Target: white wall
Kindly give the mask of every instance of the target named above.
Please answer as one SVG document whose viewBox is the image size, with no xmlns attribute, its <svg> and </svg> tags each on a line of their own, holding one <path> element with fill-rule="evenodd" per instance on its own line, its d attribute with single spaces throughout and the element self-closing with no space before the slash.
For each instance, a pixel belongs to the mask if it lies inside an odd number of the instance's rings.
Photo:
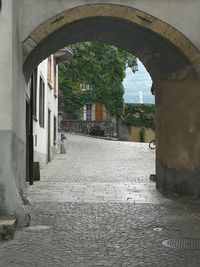
<svg viewBox="0 0 200 267">
<path fill-rule="evenodd" d="M 26 86 L 22 72 L 22 58 L 20 42 L 21 22 L 21 13 L 20 15 L 21 7 L 19 1 L 8 0 L 3 1 L 2 8 L 0 12 L 0 34 L 1 38 L 0 43 L 0 91 L 1 95 L 0 102 L 0 214 L 12 215 L 16 215 L 18 221 L 18 225 L 27 224 L 28 218 L 24 209 L 21 197 L 24 193 L 25 189 L 25 127 Z"/>
<path fill-rule="evenodd" d="M 12 128 L 12 72 L 12 18 L 12 1 L 6 1 L 1 11 L 0 16 L 0 32 L 1 36 L 0 47 L 0 60 L 1 58 L 0 67 L 0 90 L 1 94 L 0 101 L 0 130 L 11 130 Z"/>
<path fill-rule="evenodd" d="M 56 134 L 56 145 L 54 145 L 54 115 L 56 118 L 56 127 L 58 130 L 58 66 L 56 66 L 56 93 L 54 92 L 54 88 L 51 88 L 49 84 L 48 87 L 47 92 L 48 90 L 47 97 L 46 113 L 47 115 L 46 120 L 46 124 L 48 124 L 48 110 L 52 111 L 51 112 L 51 124 L 50 122 L 51 127 L 51 131 L 50 133 L 51 139 L 50 143 L 51 147 L 51 159 L 53 159 L 57 153 L 58 145 L 58 131 Z M 51 76 L 54 77 L 54 75 Z M 54 80 L 53 83 L 54 85 Z"/>
<path fill-rule="evenodd" d="M 37 80 L 37 111 L 36 120 L 33 121 L 34 148 L 34 161 L 39 161 L 41 167 L 48 163 L 48 159 L 47 155 L 48 151 L 48 110 L 52 111 L 51 112 L 51 130 L 50 134 L 51 138 L 51 159 L 55 156 L 57 148 L 57 144 L 55 147 L 54 144 L 54 139 L 53 141 L 54 133 L 54 117 L 55 115 L 57 119 L 58 117 L 58 100 L 57 95 L 55 98 L 54 92 L 54 88 L 53 88 L 49 85 L 47 77 L 48 77 L 48 59 L 46 59 L 38 65 Z M 40 81 L 40 77 L 42 78 L 45 85 L 45 103 L 44 124 L 44 128 L 39 125 L 39 93 Z M 56 87 L 57 87 L 56 91 L 58 92 L 58 75 L 56 72 Z M 52 69 L 52 83 L 54 86 L 54 81 L 53 66 Z M 54 63 L 54 61 L 53 56 L 51 56 L 52 60 L 52 67 Z M 56 65 L 56 70 L 58 70 L 57 66 Z"/>
</svg>

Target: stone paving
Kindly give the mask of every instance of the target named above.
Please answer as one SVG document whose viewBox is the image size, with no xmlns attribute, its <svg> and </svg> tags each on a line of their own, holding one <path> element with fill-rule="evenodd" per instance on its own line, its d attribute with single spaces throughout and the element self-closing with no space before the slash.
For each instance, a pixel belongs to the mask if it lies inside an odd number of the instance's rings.
<svg viewBox="0 0 200 267">
<path fill-rule="evenodd" d="M 17 231 L 15 239 L 8 242 L 0 243 L 0 266 L 4 267 L 47 267 L 61 266 L 66 267 L 108 266 L 121 267 L 129 266 L 134 267 L 191 267 L 200 266 L 200 250 L 192 250 L 173 249 L 162 246 L 162 240 L 173 238 L 200 238 L 200 207 L 199 202 L 192 202 L 184 200 L 169 200 L 160 195 L 155 188 L 155 183 L 149 180 L 150 173 L 154 173 L 154 166 L 155 156 L 153 151 L 149 150 L 147 144 L 132 143 L 104 140 L 80 136 L 68 135 L 68 147 L 66 155 L 60 155 L 41 171 L 42 180 L 29 188 L 28 197 L 31 204 L 27 206 L 32 218 L 32 226 Z"/>
</svg>

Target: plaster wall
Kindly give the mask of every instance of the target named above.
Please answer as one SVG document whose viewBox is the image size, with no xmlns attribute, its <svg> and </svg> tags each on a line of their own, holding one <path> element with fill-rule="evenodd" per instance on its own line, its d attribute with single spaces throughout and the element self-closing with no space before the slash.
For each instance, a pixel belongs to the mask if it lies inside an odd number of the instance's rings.
<svg viewBox="0 0 200 267">
<path fill-rule="evenodd" d="M 200 2 L 197 0 L 181 0 L 181 4 L 179 0 L 172 0 L 168 1 L 162 0 L 123 0 L 125 1 L 117 0 L 102 1 L 90 0 L 68 0 L 70 1 L 62 0 L 44 0 L 46 1 L 38 0 L 21 0 L 23 5 L 22 7 L 23 15 L 23 29 L 21 37 L 21 41 L 25 40 L 32 31 L 38 26 L 46 20 L 65 10 L 79 6 L 83 5 L 104 3 L 109 4 L 115 4 L 127 6 L 135 8 L 141 10 L 158 18 L 164 21 L 174 27 L 181 32 L 186 36 L 200 49 L 200 38 L 199 34 L 200 22 L 199 18 L 200 8 Z"/>
<path fill-rule="evenodd" d="M 26 88 L 22 72 L 22 58 L 20 42 L 19 38 L 20 34 L 21 17 L 20 10 L 20 3 L 16 1 L 8 0 L 3 2 L 2 9 L 0 12 L 0 33 L 1 37 L 0 48 L 0 77 L 1 81 L 0 88 L 1 93 L 0 106 L 1 111 L 0 120 L 0 172 L 0 214 L 11 215 L 16 215 L 18 219 L 19 224 L 28 223 L 28 218 L 22 204 L 21 196 L 24 194 L 25 188 L 25 107 Z"/>
<path fill-rule="evenodd" d="M 40 168 L 43 168 L 47 163 L 47 154 L 45 150 L 45 153 L 39 152 L 36 150 L 36 147 L 34 150 L 34 160 L 35 162 L 39 162 L 40 166 Z"/>
<path fill-rule="evenodd" d="M 47 60 L 45 60 L 41 62 L 42 63 L 38 66 L 37 77 L 37 103 L 36 120 L 33 120 L 33 126 L 34 146 L 34 156 L 34 161 L 39 161 L 41 165 L 42 165 L 46 164 L 47 158 L 44 159 L 44 155 L 43 157 L 37 157 L 38 153 L 40 154 L 47 155 L 47 122 L 46 117 L 47 119 L 47 112 L 45 107 L 44 115 L 45 119 L 44 124 L 44 128 L 39 126 L 39 96 L 40 82 L 40 78 L 42 79 L 45 85 L 45 101 L 44 106 L 46 106 L 47 100 Z"/>
<path fill-rule="evenodd" d="M 50 138 L 51 152 L 51 159 L 52 159 L 57 155 L 58 143 L 58 135 L 56 132 L 56 144 L 54 144 L 54 117 L 56 117 L 56 129 L 58 129 L 58 89 L 59 91 L 58 84 L 58 64 L 55 69 L 56 71 L 55 75 L 56 81 L 56 90 L 55 92 L 53 87 L 52 89 L 48 84 L 47 102 L 47 111 L 48 113 L 48 108 L 51 112 L 51 119 L 50 126 L 51 124 L 50 132 L 51 140 Z M 54 85 L 54 82 L 53 83 Z"/>
<path fill-rule="evenodd" d="M 58 151 L 58 66 L 56 66 L 56 80 L 57 80 L 56 84 L 57 90 L 56 88 L 56 93 L 54 93 L 54 89 L 52 88 L 48 85 L 48 87 L 47 92 L 48 90 L 47 97 L 47 102 L 46 111 L 48 116 L 48 110 L 52 111 L 51 112 L 50 121 L 50 160 L 54 160 L 52 159 L 57 155 Z M 54 143 L 54 116 L 56 119 L 56 136 L 55 145 Z M 48 123 L 48 119 L 47 122 L 45 123 Z"/>
<path fill-rule="evenodd" d="M 2 9 L 0 12 L 0 34 L 1 38 L 0 45 L 0 82 L 1 80 L 0 87 L 1 94 L 0 103 L 0 130 L 12 130 L 12 11 L 11 13 L 12 7 L 12 1 L 4 1 Z"/>
<path fill-rule="evenodd" d="M 164 80 L 160 82 L 159 89 L 156 96 L 156 117 L 157 129 L 156 133 L 157 141 L 156 166 L 157 182 L 157 188 L 163 193 L 167 195 L 175 194 L 184 196 L 188 195 L 199 198 L 200 196 L 200 183 L 199 179 L 200 175 L 200 123 L 199 105 L 200 93 L 200 82 L 198 77 L 193 73 L 188 73 L 184 79 L 177 80 Z"/>
<path fill-rule="evenodd" d="M 139 127 L 131 126 L 131 132 L 128 136 L 128 141 L 139 142 L 140 142 L 140 132 L 142 128 L 142 127 Z M 143 127 L 144 129 L 145 130 L 144 135 L 144 142 L 149 143 L 150 141 L 155 139 L 155 133 L 152 129 Z"/>
<path fill-rule="evenodd" d="M 14 174 L 18 190 L 24 192 L 25 192 L 25 182 L 24 184 L 25 176 L 25 167 L 26 145 L 26 141 L 25 125 L 26 119 L 25 115 L 26 99 L 26 94 L 27 86 L 25 82 L 21 67 L 22 63 L 22 55 L 20 43 L 19 43 L 21 27 L 21 10 L 19 2 L 13 1 L 13 36 L 12 47 L 13 45 L 12 54 L 12 82 L 13 80 L 12 87 L 12 105 L 13 109 L 12 116 L 12 128 L 14 136 L 12 144 L 13 148 L 13 154 L 12 152 L 13 162 L 13 174 Z"/>
<path fill-rule="evenodd" d="M 54 147 L 54 139 L 53 141 L 54 133 L 54 116 L 59 117 L 57 116 L 58 106 L 58 100 L 57 96 L 58 92 L 58 68 L 56 65 L 56 80 L 57 92 L 55 96 L 54 89 L 49 85 L 47 77 L 48 75 L 48 59 L 43 60 L 38 66 L 37 79 L 37 111 L 36 118 L 33 122 L 34 147 L 34 160 L 39 162 L 41 167 L 45 166 L 48 161 L 47 150 L 48 152 L 48 110 L 52 111 L 51 112 L 51 117 L 50 126 L 51 124 L 50 132 L 51 160 L 55 157 L 57 149 L 57 141 Z M 45 116 L 44 124 L 44 128 L 39 125 L 39 94 L 40 80 L 40 76 L 45 84 L 45 101 L 44 105 L 45 107 L 45 111 L 44 118 Z M 52 68 L 52 79 L 54 78 L 53 69 L 55 68 Z M 54 65 L 53 56 L 52 56 L 52 66 Z M 53 86 L 54 84 L 54 80 L 52 80 Z"/>
</svg>

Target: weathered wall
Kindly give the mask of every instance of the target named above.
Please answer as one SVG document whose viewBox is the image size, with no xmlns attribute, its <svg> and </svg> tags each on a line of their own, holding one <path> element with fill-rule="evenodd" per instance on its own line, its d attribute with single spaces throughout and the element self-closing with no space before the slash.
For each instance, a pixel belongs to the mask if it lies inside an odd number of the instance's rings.
<svg viewBox="0 0 200 267">
<path fill-rule="evenodd" d="M 63 12 L 55 15 L 42 23 L 32 31 L 22 45 L 25 63 L 24 66 L 24 72 L 28 79 L 32 70 L 31 66 L 36 66 L 40 61 L 59 48 L 71 43 L 89 40 L 98 40 L 120 46 L 139 57 L 148 69 L 154 81 L 159 79 L 161 74 L 183 68 L 185 63 L 184 60 L 189 60 L 191 64 L 197 68 L 200 61 L 200 55 L 197 49 L 190 40 L 185 37 L 186 32 L 180 32 L 178 28 L 173 28 L 168 20 L 165 22 L 162 18 L 162 11 L 159 17 L 155 17 L 150 13 L 145 13 L 142 8 L 140 11 L 133 3 L 128 6 L 119 4 L 119 1 L 113 1 L 104 3 L 103 1 L 91 1 L 87 4 L 83 3 L 72 8 L 63 7 Z M 42 8 L 41 2 L 34 1 L 33 9 Z M 173 10 L 175 1 L 171 1 L 168 7 Z M 45 8 L 45 13 L 40 14 L 44 18 L 48 14 Z M 170 56 L 174 59 L 173 64 L 170 64 Z M 189 20 L 189 25 L 189 28 L 194 27 Z M 179 52 L 171 52 L 175 47 Z M 148 1 L 148 8 L 151 7 L 151 2 Z M 193 14 L 187 13 L 188 18 Z M 139 2 L 144 4 L 145 0 Z"/>
<path fill-rule="evenodd" d="M 124 124 L 120 122 L 118 126 L 119 134 L 119 140 L 125 141 L 136 142 L 141 142 L 140 137 L 140 132 L 142 128 L 143 128 L 145 132 L 144 133 L 144 142 L 148 143 L 152 140 L 156 139 L 155 133 L 152 129 L 144 127 L 141 127 L 131 126 Z"/>
<path fill-rule="evenodd" d="M 128 141 L 138 142 L 142 141 L 140 139 L 140 132 L 142 128 L 142 127 L 139 127 L 131 126 L 131 132 L 129 136 L 128 137 Z M 143 127 L 144 128 L 144 142 L 149 143 L 150 141 L 155 139 L 155 133 L 152 129 Z"/>
<path fill-rule="evenodd" d="M 87 40 L 98 40 L 118 45 L 139 57 L 145 65 L 153 80 L 156 90 L 157 120 L 158 143 L 157 152 L 157 188 L 164 193 L 191 194 L 200 196 L 200 182 L 197 178 L 200 168 L 199 155 L 197 151 L 199 147 L 198 133 L 199 129 L 199 77 L 195 73 L 195 69 L 199 73 L 200 54 L 198 49 L 200 45 L 199 29 L 200 23 L 199 16 L 200 2 L 195 0 L 188 2 L 187 0 L 179 1 L 175 0 L 169 1 L 142 0 L 130 1 L 120 1 L 106 1 L 106 5 L 102 6 L 103 1 L 60 1 L 58 6 L 55 1 L 49 1 L 48 9 L 42 9 L 40 0 L 32 1 L 24 1 L 24 7 L 23 20 L 29 23 L 25 26 L 22 36 L 22 40 L 29 36 L 23 45 L 25 57 L 29 56 L 24 66 L 27 77 L 33 65 L 42 59 L 42 55 L 65 44 Z M 41 9 L 32 21 L 28 21 L 27 15 L 31 9 L 37 11 L 39 5 Z M 54 14 L 58 14 L 61 10 L 63 13 L 51 18 Z M 174 135 L 172 124 L 176 130 L 176 135 Z M 39 28 L 35 30 L 36 26 L 42 24 Z M 88 6 L 86 4 L 100 4 Z M 69 11 L 69 7 L 74 9 Z"/>
<path fill-rule="evenodd" d="M 1 111 L 0 114 L 0 148 L 1 146 L 0 155 L 0 214 L 17 215 L 19 223 L 27 223 L 27 218 L 22 203 L 20 195 L 25 189 L 25 118 L 25 96 L 26 98 L 24 79 L 22 72 L 22 60 L 20 43 L 19 39 L 20 31 L 20 13 L 19 2 L 8 0 L 3 2 L 2 9 L 0 12 L 0 33 L 1 37 L 0 48 L 0 89 L 1 93 L 0 106 Z"/>
<path fill-rule="evenodd" d="M 12 130 L 12 13 L 9 11 L 12 10 L 12 1 L 4 1 L 2 9 L 0 12 L 0 32 L 1 36 L 0 47 L 0 82 L 1 95 L 0 102 L 0 130 Z"/>
<path fill-rule="evenodd" d="M 47 79 L 47 59 L 45 59 L 37 68 L 37 91 L 36 96 L 37 94 L 36 107 L 36 116 L 34 120 L 33 118 L 33 135 L 34 143 L 33 141 L 34 153 L 34 161 L 40 163 L 40 166 L 43 166 L 47 164 L 47 139 L 48 133 L 47 129 L 48 125 L 48 117 L 47 102 L 47 98 L 48 90 L 51 90 L 48 88 Z M 44 128 L 39 126 L 39 105 L 40 85 L 40 77 L 41 77 L 45 85 L 45 104 L 44 117 L 45 119 L 44 124 Z"/>
<path fill-rule="evenodd" d="M 131 131 L 131 126 L 127 125 L 122 123 L 121 120 L 119 120 L 118 125 L 118 136 L 119 140 L 124 141 L 128 141 L 128 136 L 130 135 Z"/>
<path fill-rule="evenodd" d="M 157 130 L 156 134 L 157 138 L 157 165 L 156 170 L 158 178 L 157 188 L 165 194 L 170 194 L 173 192 L 178 195 L 192 195 L 199 198 L 200 196 L 200 144 L 200 111 L 199 107 L 200 93 L 200 81 L 196 74 L 192 72 L 188 72 L 184 77 L 176 77 L 173 79 L 163 80 L 158 86 L 159 89 L 156 95 L 156 106 Z"/>
<path fill-rule="evenodd" d="M 21 41 L 25 40 L 28 36 L 35 28 L 46 20 L 67 9 L 72 8 L 83 5 L 90 4 L 104 3 L 109 4 L 109 3 L 114 4 L 122 5 L 135 8 L 141 10 L 154 16 L 164 21 L 178 30 L 184 34 L 200 49 L 200 38 L 199 34 L 200 22 L 199 18 L 200 4 L 199 0 L 181 0 L 181 4 L 179 0 L 173 0 L 167 1 L 163 0 L 122 0 L 111 0 L 107 1 L 89 0 L 85 1 L 79 0 L 58 0 L 47 0 L 43 1 L 39 0 L 22 0 L 23 6 L 23 22 L 24 26 L 21 38 Z M 189 23 L 187 22 L 189 17 Z"/>
<path fill-rule="evenodd" d="M 52 111 L 51 112 L 50 125 L 50 147 L 51 145 L 50 152 L 50 157 L 52 161 L 57 154 L 57 145 L 54 145 L 54 116 L 59 117 L 57 116 L 58 108 L 58 96 L 57 98 L 58 90 L 58 67 L 56 67 L 56 97 L 54 94 L 54 88 L 51 88 L 48 82 L 48 59 L 46 59 L 37 67 L 37 102 L 36 106 L 37 108 L 36 113 L 36 117 L 33 121 L 33 125 L 34 147 L 34 161 L 39 162 L 41 167 L 45 166 L 48 161 L 48 110 Z M 40 80 L 40 76 L 45 84 L 45 102 L 44 119 L 45 119 L 44 123 L 44 127 L 41 127 L 39 123 L 39 98 Z M 52 81 L 52 85 L 54 85 L 54 68 L 52 67 Z M 54 65 L 54 60 L 52 55 L 52 66 Z"/>
</svg>

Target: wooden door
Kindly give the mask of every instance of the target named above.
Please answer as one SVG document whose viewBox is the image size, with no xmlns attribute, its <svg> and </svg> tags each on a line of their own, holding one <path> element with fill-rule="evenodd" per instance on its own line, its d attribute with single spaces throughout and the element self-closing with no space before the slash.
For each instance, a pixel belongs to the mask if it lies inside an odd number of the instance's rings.
<svg viewBox="0 0 200 267">
<path fill-rule="evenodd" d="M 95 121 L 100 121 L 98 122 L 103 121 L 103 103 L 95 103 Z"/>
</svg>

